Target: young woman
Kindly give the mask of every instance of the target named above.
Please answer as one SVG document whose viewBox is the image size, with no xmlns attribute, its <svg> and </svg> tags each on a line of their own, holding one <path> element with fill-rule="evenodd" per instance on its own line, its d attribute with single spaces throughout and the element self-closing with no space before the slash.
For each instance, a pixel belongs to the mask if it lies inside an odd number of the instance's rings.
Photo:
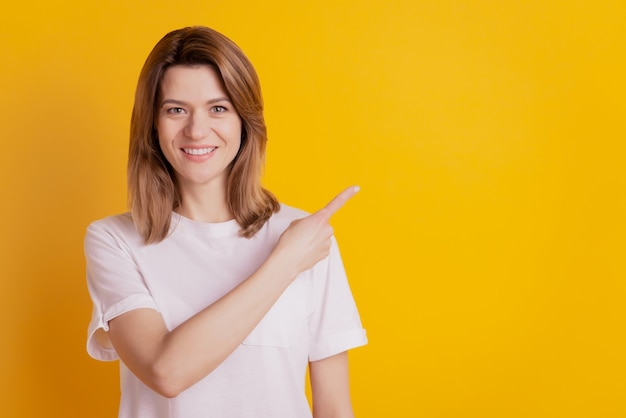
<svg viewBox="0 0 626 418">
<path fill-rule="evenodd" d="M 88 287 L 94 304 L 87 345 L 89 354 L 98 360 L 120 360 L 121 386 L 120 418 L 271 417 L 297 418 L 312 417 L 304 389 L 305 372 L 309 365 L 314 417 L 353 417 L 348 384 L 347 350 L 367 343 L 328 220 L 357 190 L 354 186 L 344 191 L 319 212 L 311 215 L 279 203 L 273 195 L 259 185 L 267 140 L 259 81 L 251 64 L 235 43 L 206 26 L 175 30 L 161 39 L 150 54 L 139 77 L 132 117 L 128 172 L 131 212 L 97 221 L 88 227 L 85 242 Z"/>
</svg>

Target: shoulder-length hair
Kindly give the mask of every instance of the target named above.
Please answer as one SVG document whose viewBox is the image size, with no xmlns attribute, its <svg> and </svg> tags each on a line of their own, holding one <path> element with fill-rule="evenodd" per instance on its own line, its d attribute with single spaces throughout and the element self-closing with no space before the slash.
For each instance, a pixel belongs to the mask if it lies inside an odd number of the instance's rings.
<svg viewBox="0 0 626 418">
<path fill-rule="evenodd" d="M 129 199 L 134 223 L 146 244 L 161 241 L 169 234 L 172 211 L 181 204 L 181 197 L 176 182 L 173 169 L 161 151 L 156 128 L 158 103 L 160 99 L 160 86 L 165 72 L 170 66 L 181 65 L 185 66 L 208 65 L 216 69 L 222 79 L 225 90 L 242 121 L 242 141 L 237 155 L 232 163 L 227 183 L 227 204 L 241 227 L 240 234 L 248 238 L 254 235 L 280 206 L 275 196 L 261 186 L 261 177 L 264 164 L 267 136 L 263 113 L 263 101 L 258 77 L 251 63 L 236 44 L 223 35 L 207 27 L 189 27 L 169 32 L 156 45 L 147 58 L 139 77 L 131 121 L 128 172 Z"/>
</svg>

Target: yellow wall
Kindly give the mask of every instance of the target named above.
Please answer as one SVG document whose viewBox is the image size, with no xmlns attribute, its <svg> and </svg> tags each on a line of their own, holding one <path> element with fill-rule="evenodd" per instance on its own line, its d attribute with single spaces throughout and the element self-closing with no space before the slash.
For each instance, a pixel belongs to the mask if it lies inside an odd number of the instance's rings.
<svg viewBox="0 0 626 418">
<path fill-rule="evenodd" d="M 84 283 L 83 232 L 89 221 L 125 210 L 125 167 L 129 116 L 137 73 L 152 45 L 168 30 L 191 24 L 211 25 L 236 41 L 256 64 L 264 88 L 270 137 L 266 184 L 286 202 L 312 211 L 347 184 L 360 183 L 363 191 L 335 218 L 335 226 L 370 344 L 351 353 L 354 405 L 358 417 L 566 418 L 626 416 L 625 199 L 626 115 L 626 3 L 622 1 L 407 0 L 155 1 L 110 1 L 96 2 L 7 1 L 0 15 L 0 179 L 2 198 L 0 256 L 0 417 L 115 417 L 118 393 L 116 364 L 94 362 L 85 355 L 84 339 L 91 308 Z"/>
</svg>

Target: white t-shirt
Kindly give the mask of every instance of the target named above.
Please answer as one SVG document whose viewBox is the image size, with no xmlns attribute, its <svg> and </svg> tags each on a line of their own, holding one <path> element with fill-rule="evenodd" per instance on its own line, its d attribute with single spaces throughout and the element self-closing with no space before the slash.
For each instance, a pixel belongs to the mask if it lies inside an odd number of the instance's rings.
<svg viewBox="0 0 626 418">
<path fill-rule="evenodd" d="M 311 418 L 311 413 L 305 395 L 305 373 L 308 362 L 322 359 L 368 343 L 349 287 L 336 243 L 333 239 L 330 256 L 299 275 L 245 340 L 228 358 L 210 374 L 175 398 L 169 399 L 161 396 L 147 387 L 120 361 L 121 387 L 120 418 L 273 418 Z M 145 245 L 134 227 L 130 214 L 114 216 L 92 223 L 88 228 L 85 240 L 88 288 L 94 304 L 88 331 L 87 350 L 92 357 L 107 361 L 120 359 L 114 349 L 100 346 L 93 336 L 98 328 L 108 330 L 108 321 L 132 309 L 151 308 L 160 312 L 168 329 L 173 329 L 226 294 L 256 270 L 268 256 L 282 233 L 293 220 L 306 216 L 305 212 L 283 205 L 251 239 L 238 237 L 239 225 L 234 221 L 213 224 L 197 222 L 176 214 L 172 214 L 172 233 L 160 243 Z"/>
</svg>

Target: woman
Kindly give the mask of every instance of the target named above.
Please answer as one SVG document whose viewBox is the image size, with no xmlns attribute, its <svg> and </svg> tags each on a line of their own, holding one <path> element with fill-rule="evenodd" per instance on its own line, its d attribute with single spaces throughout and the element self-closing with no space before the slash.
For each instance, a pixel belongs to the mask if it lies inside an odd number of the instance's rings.
<svg viewBox="0 0 626 418">
<path fill-rule="evenodd" d="M 267 140 L 259 81 L 251 64 L 234 42 L 206 27 L 178 29 L 166 35 L 150 53 L 139 78 L 132 118 L 128 171 L 131 213 L 106 218 L 89 225 L 85 241 L 88 286 L 94 305 L 87 346 L 89 354 L 99 360 L 120 360 L 121 386 L 120 417 L 221 417 L 276 417 L 295 418 L 312 416 L 304 392 L 305 371 L 309 364 L 314 417 L 353 417 L 348 384 L 347 350 L 367 343 L 328 220 L 358 189 L 349 188 L 313 216 L 280 203 L 259 184 Z"/>
</svg>

